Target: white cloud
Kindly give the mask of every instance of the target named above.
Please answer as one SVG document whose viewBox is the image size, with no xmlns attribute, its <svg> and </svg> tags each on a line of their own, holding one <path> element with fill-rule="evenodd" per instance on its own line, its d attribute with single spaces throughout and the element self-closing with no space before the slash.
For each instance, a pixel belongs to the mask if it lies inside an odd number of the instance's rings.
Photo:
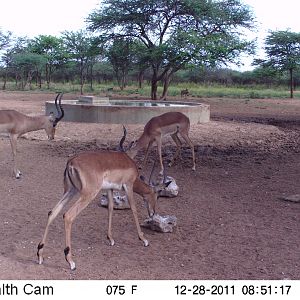
<svg viewBox="0 0 300 300">
<path fill-rule="evenodd" d="M 11 31 L 17 36 L 27 36 L 31 38 L 42 34 L 46 34 L 58 36 L 62 32 L 66 30 L 71 31 L 76 31 L 80 29 L 84 29 L 86 25 L 85 20 L 90 13 L 95 9 L 99 7 L 100 0 L 8 0 L 1 3 L 0 18 L 0 29 L 7 31 Z M 293 31 L 300 32 L 300 28 L 298 4 L 299 0 L 287 0 L 281 1 L 277 0 L 242 0 L 242 2 L 251 6 L 257 19 L 259 27 L 258 32 L 248 36 L 252 38 L 257 37 L 261 49 L 264 40 L 269 30 L 285 30 L 289 28 Z M 243 58 L 245 65 L 241 70 L 249 69 L 252 59 L 251 58 Z"/>
<path fill-rule="evenodd" d="M 34 37 L 41 34 L 58 35 L 63 31 L 68 30 L 74 30 L 74 31 L 85 28 L 85 19 L 94 9 L 98 7 L 100 0 L 21 0 L 11 0 L 1 3 L 0 18 L 0 29 L 7 31 L 12 31 L 17 36 L 23 36 Z"/>
<path fill-rule="evenodd" d="M 258 27 L 256 32 L 249 34 L 249 38 L 253 39 L 257 38 L 258 47 L 256 56 L 247 57 L 243 57 L 244 66 L 238 68 L 233 66 L 233 68 L 243 71 L 253 69 L 251 65 L 253 58 L 263 58 L 264 56 L 263 45 L 264 47 L 264 41 L 270 30 L 272 31 L 285 30 L 289 29 L 294 32 L 300 32 L 299 13 L 298 9 L 299 5 L 299 0 L 286 0 L 282 1 L 266 0 L 242 0 L 242 2 L 249 5 L 252 9 L 257 22 Z"/>
</svg>

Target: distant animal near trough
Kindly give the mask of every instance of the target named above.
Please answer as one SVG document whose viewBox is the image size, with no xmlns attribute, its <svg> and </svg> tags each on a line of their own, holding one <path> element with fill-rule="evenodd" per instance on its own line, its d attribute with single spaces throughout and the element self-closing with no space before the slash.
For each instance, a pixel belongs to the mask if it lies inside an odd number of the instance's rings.
<svg viewBox="0 0 300 300">
<path fill-rule="evenodd" d="M 185 97 L 189 96 L 189 92 L 188 89 L 183 89 L 185 90 L 181 90 L 181 96 L 182 98 Z"/>
</svg>

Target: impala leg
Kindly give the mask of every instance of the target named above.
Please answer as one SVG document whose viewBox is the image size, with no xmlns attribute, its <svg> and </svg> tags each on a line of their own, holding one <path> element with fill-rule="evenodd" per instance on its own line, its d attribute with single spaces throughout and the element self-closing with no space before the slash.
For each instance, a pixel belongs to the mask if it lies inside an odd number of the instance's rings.
<svg viewBox="0 0 300 300">
<path fill-rule="evenodd" d="M 158 155 L 159 157 L 160 166 L 160 170 L 159 174 L 162 175 L 163 175 L 164 171 L 164 168 L 162 158 L 162 142 L 161 138 L 160 138 L 156 140 L 157 144 Z"/>
<path fill-rule="evenodd" d="M 153 142 L 154 141 L 150 141 L 148 144 L 145 155 L 143 162 L 143 166 L 144 170 L 148 159 L 148 158 L 151 146 L 152 146 Z"/>
<path fill-rule="evenodd" d="M 71 270 L 75 270 L 76 269 L 76 265 L 72 257 L 71 248 L 71 234 L 72 224 L 75 219 L 80 212 L 85 209 L 88 205 L 96 196 L 99 190 L 95 194 L 91 194 L 85 195 L 81 194 L 80 198 L 76 201 L 72 207 L 64 214 L 65 232 L 65 240 L 66 246 L 64 250 L 65 258 L 68 263 L 69 263 Z"/>
<path fill-rule="evenodd" d="M 17 168 L 17 140 L 18 136 L 14 134 L 11 134 L 10 137 L 10 141 L 12 150 L 13 160 L 13 173 L 15 177 L 15 178 L 19 179 L 21 175 L 21 173 Z"/>
<path fill-rule="evenodd" d="M 192 170 L 196 171 L 194 170 L 196 170 L 195 157 L 194 146 L 188 135 L 185 133 L 181 133 L 182 136 L 186 142 L 190 147 L 192 151 L 192 157 L 193 165 Z"/>
<path fill-rule="evenodd" d="M 143 241 L 145 247 L 149 245 L 149 243 L 147 239 L 146 240 L 140 226 L 137 214 L 137 211 L 133 194 L 133 190 L 132 187 L 128 188 L 125 187 L 125 189 L 128 199 L 133 215 L 137 230 L 139 238 L 139 239 Z"/>
<path fill-rule="evenodd" d="M 64 206 L 73 198 L 77 191 L 73 190 L 69 190 L 64 194 L 62 198 L 56 205 L 51 212 L 49 210 L 47 223 L 45 231 L 41 241 L 38 246 L 37 257 L 38 255 L 38 260 L 39 264 L 43 264 L 43 252 L 49 229 L 50 224 L 52 223 Z"/>
<path fill-rule="evenodd" d="M 178 133 L 173 133 L 175 134 L 171 134 L 171 136 L 177 147 L 176 151 L 170 163 L 169 162 L 169 166 L 172 166 L 174 162 L 177 158 L 180 153 L 181 149 L 181 146 L 182 144 L 177 134 Z"/>
<path fill-rule="evenodd" d="M 112 190 L 108 190 L 107 192 L 108 198 L 108 213 L 109 217 L 108 222 L 108 232 L 107 237 L 109 240 L 112 247 L 114 244 L 115 243 L 113 238 L 112 237 L 112 222 L 113 206 L 114 206 L 113 199 L 113 192 Z"/>
</svg>

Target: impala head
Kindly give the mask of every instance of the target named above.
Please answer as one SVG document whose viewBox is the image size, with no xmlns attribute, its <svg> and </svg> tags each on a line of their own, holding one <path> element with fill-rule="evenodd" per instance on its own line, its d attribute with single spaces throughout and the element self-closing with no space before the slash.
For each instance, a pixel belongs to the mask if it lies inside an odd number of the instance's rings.
<svg viewBox="0 0 300 300">
<path fill-rule="evenodd" d="M 151 180 L 155 166 L 155 162 L 154 162 L 149 178 L 148 184 L 152 189 L 152 193 L 144 195 L 144 200 L 146 204 L 148 212 L 149 217 L 153 217 L 155 214 L 155 210 L 157 201 L 160 196 L 160 192 L 164 190 L 167 186 L 168 187 L 171 182 L 172 181 L 166 181 L 166 176 L 164 172 L 162 180 L 157 180 L 156 182 L 152 181 Z M 145 178 L 142 176 L 140 176 L 140 179 L 145 182 Z"/>
<path fill-rule="evenodd" d="M 57 112 L 57 116 L 54 116 L 54 114 L 52 111 L 48 117 L 48 121 L 46 124 L 45 129 L 48 136 L 49 141 L 50 140 L 54 139 L 56 127 L 58 123 L 64 116 L 64 111 L 61 104 L 61 99 L 63 95 L 63 93 L 58 93 L 55 99 L 55 104 Z M 56 102 L 58 101 L 59 103 Z"/>
<path fill-rule="evenodd" d="M 143 199 L 146 204 L 147 209 L 149 217 L 153 217 L 155 215 L 156 209 L 156 205 L 157 201 L 160 196 L 160 192 L 164 190 L 171 182 L 170 180 L 169 182 L 165 182 L 154 185 L 151 185 L 152 190 L 153 192 L 149 194 L 144 195 L 143 198 Z"/>
<path fill-rule="evenodd" d="M 119 143 L 119 149 L 120 151 L 125 152 L 131 157 L 135 157 L 138 151 L 145 147 L 146 144 L 147 146 L 149 142 L 149 138 L 146 135 L 142 134 L 140 138 L 137 140 L 131 141 L 127 149 L 125 149 L 123 145 L 125 141 L 127 133 L 127 131 L 124 125 L 123 126 L 123 135 Z"/>
<path fill-rule="evenodd" d="M 147 209 L 148 215 L 149 217 L 153 217 L 155 215 L 156 209 L 156 204 L 158 196 L 158 194 L 154 192 L 154 189 L 153 192 L 154 193 L 143 195 L 143 199 Z"/>
</svg>

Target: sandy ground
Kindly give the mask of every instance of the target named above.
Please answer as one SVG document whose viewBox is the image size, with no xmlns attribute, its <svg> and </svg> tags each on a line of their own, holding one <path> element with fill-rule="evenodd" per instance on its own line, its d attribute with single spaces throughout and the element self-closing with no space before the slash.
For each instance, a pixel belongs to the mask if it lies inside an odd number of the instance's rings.
<svg viewBox="0 0 300 300">
<path fill-rule="evenodd" d="M 0 181 L 1 199 L 0 222 L 1 241 L 0 248 L 0 279 L 300 279 L 299 222 L 300 204 L 279 200 L 283 196 L 300 194 L 300 100 L 275 100 L 197 99 L 211 105 L 211 123 L 191 126 L 190 136 L 195 145 L 197 164 L 197 171 L 191 171 L 191 154 L 188 147 L 184 147 L 181 161 L 166 171 L 175 178 L 180 189 L 177 198 L 159 198 L 158 211 L 161 215 L 175 215 L 179 221 L 174 233 L 159 233 L 145 229 L 143 230 L 150 243 L 149 247 L 144 247 L 138 237 L 130 210 L 115 211 L 113 218 L 113 232 L 116 244 L 112 248 L 106 239 L 107 223 L 107 210 L 99 205 L 99 196 L 81 213 L 74 223 L 72 235 L 73 254 L 78 268 L 72 272 L 64 258 L 64 229 L 62 214 L 55 220 L 50 228 L 48 242 L 45 247 L 45 261 L 43 265 L 37 265 L 36 248 L 44 231 L 48 211 L 52 209 L 63 193 L 63 173 L 67 159 L 74 154 L 84 151 L 114 149 L 118 143 L 122 130 L 120 125 L 85 124 L 61 122 L 58 126 L 55 141 L 48 141 L 43 131 L 28 133 L 18 140 L 18 155 L 19 167 L 23 173 L 22 179 L 17 180 L 12 177 L 12 157 L 8 138 L 0 135 Z M 0 109 L 14 109 L 27 114 L 44 114 L 44 102 L 54 98 L 54 94 L 0 92 Z M 165 138 L 163 147 L 164 161 L 170 159 L 175 150 L 170 138 Z M 142 126 L 128 125 L 129 140 L 137 137 L 142 131 Z M 140 197 L 136 196 L 140 222 L 146 217 L 146 210 Z M 145 174 L 147 175 L 157 152 L 153 149 Z M 73 98 L 71 94 L 64 98 Z"/>
</svg>

